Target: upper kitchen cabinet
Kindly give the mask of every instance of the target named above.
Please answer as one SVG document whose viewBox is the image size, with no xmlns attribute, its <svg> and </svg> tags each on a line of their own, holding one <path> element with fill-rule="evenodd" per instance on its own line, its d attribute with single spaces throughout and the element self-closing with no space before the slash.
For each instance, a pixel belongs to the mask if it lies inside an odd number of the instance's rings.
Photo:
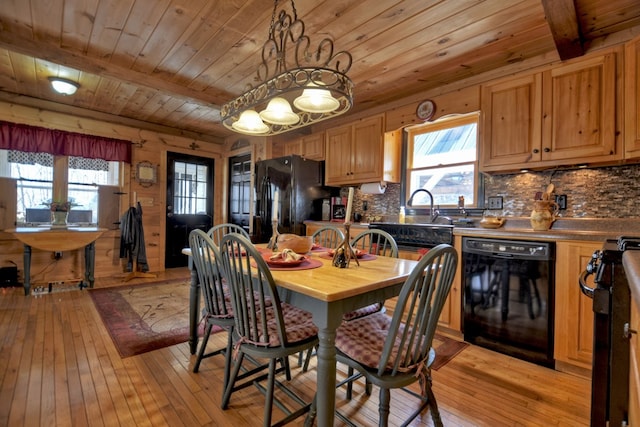
<svg viewBox="0 0 640 427">
<path fill-rule="evenodd" d="M 622 159 L 621 141 L 616 137 L 617 84 L 616 67 L 616 54 L 612 52 L 606 54 L 570 62 L 536 74 L 504 80 L 482 86 L 481 104 L 483 119 L 481 151 L 481 170 L 487 172 L 569 165 L 580 163 L 602 163 Z"/>
<path fill-rule="evenodd" d="M 317 161 L 325 160 L 325 136 L 324 132 L 320 132 L 302 137 L 293 141 L 286 142 L 283 147 L 284 155 L 297 155 L 312 160 L 319 160 Z"/>
<path fill-rule="evenodd" d="M 483 114 L 482 126 L 480 131 L 481 139 L 481 163 L 483 170 L 490 170 L 499 169 L 504 166 L 518 165 L 533 161 L 537 162 L 541 160 L 541 112 L 542 78 L 541 73 L 486 85 L 482 86 L 481 97 L 481 110 Z"/>
<path fill-rule="evenodd" d="M 326 130 L 325 185 L 336 186 L 380 181 L 399 182 L 399 167 L 400 145 L 397 136 L 398 132 L 393 132 L 386 136 L 383 132 L 383 115 L 369 117 L 350 124 Z"/>
<path fill-rule="evenodd" d="M 616 143 L 616 56 L 614 52 L 605 55 L 558 67 L 545 72 L 543 76 L 543 129 L 542 160 L 560 161 L 573 160 L 592 162 L 621 159 L 621 151 Z"/>
<path fill-rule="evenodd" d="M 640 158 L 640 38 L 636 38 L 625 46 L 625 104 L 624 108 L 625 112 L 625 159 L 635 159 Z"/>
</svg>

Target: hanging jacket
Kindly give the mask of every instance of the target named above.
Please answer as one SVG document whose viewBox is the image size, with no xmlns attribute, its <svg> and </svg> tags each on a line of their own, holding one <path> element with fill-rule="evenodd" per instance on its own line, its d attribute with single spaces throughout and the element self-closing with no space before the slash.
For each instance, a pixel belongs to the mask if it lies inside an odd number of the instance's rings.
<svg viewBox="0 0 640 427">
<path fill-rule="evenodd" d="M 122 217 L 120 223 L 121 236 L 120 245 L 120 258 L 128 258 L 126 271 L 130 272 L 133 271 L 133 261 L 135 260 L 137 264 L 137 271 L 146 272 L 150 270 L 147 262 L 142 219 L 142 209 L 139 201 L 135 207 L 130 207 L 126 213 Z"/>
</svg>

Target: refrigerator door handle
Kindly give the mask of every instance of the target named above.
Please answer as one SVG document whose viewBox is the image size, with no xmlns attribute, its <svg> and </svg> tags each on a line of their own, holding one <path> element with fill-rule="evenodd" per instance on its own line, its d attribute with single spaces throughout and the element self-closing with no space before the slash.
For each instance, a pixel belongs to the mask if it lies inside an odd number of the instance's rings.
<svg viewBox="0 0 640 427">
<path fill-rule="evenodd" d="M 267 174 L 265 178 L 265 191 L 266 195 L 265 200 L 266 200 L 265 207 L 265 224 L 269 224 L 271 221 L 271 208 L 270 208 L 272 204 L 271 185 L 270 179 Z"/>
<path fill-rule="evenodd" d="M 261 201 L 262 201 L 260 210 L 259 215 L 264 225 L 265 224 L 269 224 L 270 218 L 269 207 L 271 203 L 270 184 L 270 180 L 268 176 L 264 176 L 261 183 Z"/>
<path fill-rule="evenodd" d="M 259 204 L 258 213 L 257 211 L 258 217 L 262 220 L 264 220 L 264 206 L 266 202 L 265 199 L 265 190 L 264 192 L 265 184 L 265 179 L 266 178 L 262 177 L 259 184 Z"/>
</svg>

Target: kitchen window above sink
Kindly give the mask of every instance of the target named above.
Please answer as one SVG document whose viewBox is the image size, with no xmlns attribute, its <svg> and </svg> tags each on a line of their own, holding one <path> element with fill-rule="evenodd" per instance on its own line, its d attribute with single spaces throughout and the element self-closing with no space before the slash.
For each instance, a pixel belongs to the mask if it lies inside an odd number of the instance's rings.
<svg viewBox="0 0 640 427">
<path fill-rule="evenodd" d="M 435 206 L 457 206 L 460 196 L 463 196 L 466 204 L 474 207 L 477 203 L 476 191 L 477 185 L 477 131 L 478 115 L 475 113 L 448 119 L 444 119 L 437 122 L 413 127 L 408 129 L 408 147 L 406 160 L 407 164 L 405 180 L 406 184 L 405 200 L 418 189 L 428 190 L 433 196 Z M 429 206 L 430 201 L 426 194 L 417 194 L 413 201 L 413 206 Z"/>
</svg>

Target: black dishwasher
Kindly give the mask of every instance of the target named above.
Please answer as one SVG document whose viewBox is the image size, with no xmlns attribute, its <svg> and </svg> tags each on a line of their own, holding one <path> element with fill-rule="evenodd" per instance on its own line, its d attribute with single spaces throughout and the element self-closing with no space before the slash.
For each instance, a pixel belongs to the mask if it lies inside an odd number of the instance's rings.
<svg viewBox="0 0 640 427">
<path fill-rule="evenodd" d="M 463 237 L 462 242 L 462 251 L 464 295 L 464 339 L 468 342 L 521 359 L 547 367 L 553 367 L 553 310 L 554 278 L 554 243 L 546 242 L 525 241 Z"/>
</svg>

